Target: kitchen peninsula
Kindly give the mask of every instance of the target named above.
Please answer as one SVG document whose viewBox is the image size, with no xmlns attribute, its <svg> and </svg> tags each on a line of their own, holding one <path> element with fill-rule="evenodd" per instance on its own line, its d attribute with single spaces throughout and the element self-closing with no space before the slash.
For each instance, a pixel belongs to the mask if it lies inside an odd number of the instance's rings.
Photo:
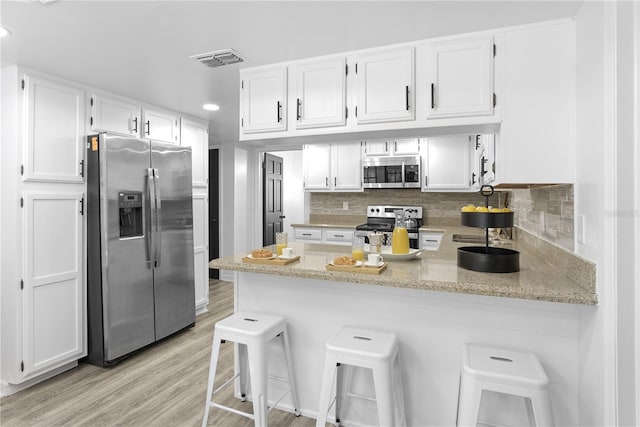
<svg viewBox="0 0 640 427">
<path fill-rule="evenodd" d="M 290 244 L 301 257 L 299 262 L 284 266 L 242 263 L 244 254 L 213 260 L 209 267 L 235 271 L 236 311 L 257 311 L 283 315 L 288 323 L 302 411 L 303 415 L 315 417 L 318 403 L 325 342 L 344 324 L 396 332 L 399 338 L 408 425 L 454 425 L 462 347 L 465 342 L 479 342 L 534 351 L 539 356 L 550 378 L 554 414 L 557 425 L 577 425 L 578 419 L 579 360 L 578 354 L 579 319 L 595 312 L 595 268 L 592 264 L 532 237 L 518 229 L 518 239 L 509 246 L 521 252 L 521 270 L 516 273 L 499 274 L 468 271 L 457 267 L 455 253 L 459 243 L 452 242 L 452 235 L 462 227 L 447 227 L 439 251 L 426 251 L 411 261 L 388 261 L 388 268 L 379 275 L 326 271 L 326 266 L 334 257 L 348 253 L 349 247 L 294 242 Z M 352 406 L 359 419 L 376 413 L 355 400 Z M 366 387 L 371 378 L 356 377 L 357 387 Z M 506 407 L 514 402 L 500 402 Z"/>
</svg>

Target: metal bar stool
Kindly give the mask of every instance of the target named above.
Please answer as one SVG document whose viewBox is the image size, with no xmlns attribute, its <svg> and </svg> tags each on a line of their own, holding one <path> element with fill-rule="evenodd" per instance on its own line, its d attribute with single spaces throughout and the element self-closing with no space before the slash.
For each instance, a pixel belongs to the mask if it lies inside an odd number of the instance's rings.
<svg viewBox="0 0 640 427">
<path fill-rule="evenodd" d="M 335 425 L 340 426 L 340 417 L 348 398 L 357 398 L 376 401 L 377 405 L 379 424 L 383 426 L 406 426 L 403 389 L 401 381 L 401 371 L 396 334 L 344 326 L 326 345 L 325 358 L 319 406 L 316 427 L 325 427 L 329 410 L 335 404 Z M 350 370 L 353 367 L 371 368 L 375 390 L 375 398 L 360 395 L 350 392 Z M 343 372 L 347 367 L 346 378 L 346 384 L 342 384 L 343 380 L 342 376 Z M 335 381 L 335 397 L 332 399 L 334 379 Z"/>
<path fill-rule="evenodd" d="M 286 328 L 286 324 L 283 317 L 254 313 L 248 313 L 238 312 L 216 323 L 213 339 L 205 411 L 202 426 L 206 426 L 210 409 L 213 406 L 254 420 L 255 427 L 267 427 L 267 413 L 272 409 L 290 392 L 296 416 L 300 416 L 299 407 L 292 366 L 292 361 Z M 248 366 L 253 404 L 253 414 L 240 411 L 217 403 L 212 400 L 214 395 L 239 377 L 239 383 L 242 400 L 246 400 L 247 385 L 246 364 Z M 230 341 L 238 344 L 240 367 L 239 372 L 214 390 L 214 383 L 221 342 Z M 281 378 L 268 375 L 267 343 L 277 337 L 281 338 L 285 362 L 287 366 L 288 378 Z M 274 403 L 272 407 L 268 407 L 268 378 L 288 383 L 289 387 L 281 397 Z"/>
<path fill-rule="evenodd" d="M 528 352 L 503 349 L 484 345 L 467 343 L 464 347 L 463 361 L 458 402 L 457 426 L 475 426 L 478 421 L 482 393 L 486 390 L 518 396 L 528 399 L 531 403 L 532 412 L 537 426 L 553 426 L 554 422 L 548 387 L 549 380 L 540 362 L 535 354 Z"/>
</svg>

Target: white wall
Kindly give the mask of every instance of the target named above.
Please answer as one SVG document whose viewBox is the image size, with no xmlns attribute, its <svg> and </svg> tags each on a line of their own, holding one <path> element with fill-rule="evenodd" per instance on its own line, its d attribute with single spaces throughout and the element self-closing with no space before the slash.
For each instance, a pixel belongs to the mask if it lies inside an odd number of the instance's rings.
<svg viewBox="0 0 640 427">
<path fill-rule="evenodd" d="M 302 150 L 296 150 L 294 151 L 278 151 L 269 153 L 283 158 L 283 213 L 285 216 L 283 223 L 283 230 L 289 233 L 290 239 L 293 237 L 293 231 L 290 225 L 295 223 L 299 224 L 305 222 L 304 211 L 304 196 L 303 181 L 302 158 Z"/>
</svg>

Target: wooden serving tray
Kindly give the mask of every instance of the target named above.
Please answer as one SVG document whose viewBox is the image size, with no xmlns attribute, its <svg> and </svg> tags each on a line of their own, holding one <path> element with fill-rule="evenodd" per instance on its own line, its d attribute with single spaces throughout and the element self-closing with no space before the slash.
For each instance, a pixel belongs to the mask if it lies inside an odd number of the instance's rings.
<svg viewBox="0 0 640 427">
<path fill-rule="evenodd" d="M 329 264 L 326 265 L 326 269 L 332 271 L 337 271 L 354 273 L 373 274 L 379 274 L 384 271 L 387 267 L 387 263 L 383 263 L 380 267 L 369 267 L 364 265 L 357 267 L 341 266 Z"/>
<path fill-rule="evenodd" d="M 294 262 L 299 261 L 300 256 L 295 256 L 291 258 L 281 258 L 277 257 L 272 259 L 263 259 L 243 257 L 242 260 L 243 262 L 256 264 L 275 265 L 285 265 L 290 264 Z"/>
</svg>

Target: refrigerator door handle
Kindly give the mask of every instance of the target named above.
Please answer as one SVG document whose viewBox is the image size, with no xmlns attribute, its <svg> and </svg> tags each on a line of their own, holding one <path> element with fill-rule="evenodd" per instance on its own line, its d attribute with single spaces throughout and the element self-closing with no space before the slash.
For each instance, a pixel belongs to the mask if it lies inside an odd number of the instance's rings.
<svg viewBox="0 0 640 427">
<path fill-rule="evenodd" d="M 155 210 L 156 212 L 155 202 L 154 170 L 148 167 L 147 172 L 147 205 L 149 208 L 149 212 L 147 225 L 146 240 L 148 259 L 147 261 L 149 268 L 154 268 L 155 262 L 155 239 L 154 231 L 156 227 L 155 224 Z"/>
<path fill-rule="evenodd" d="M 160 190 L 159 173 L 159 169 L 154 169 L 154 184 L 155 202 L 156 208 L 155 212 L 156 216 L 156 238 L 155 242 L 156 246 L 155 254 L 156 264 L 155 262 L 156 267 L 159 267 L 161 263 L 161 236 L 162 232 L 161 219 L 161 199 L 162 199 Z"/>
</svg>

